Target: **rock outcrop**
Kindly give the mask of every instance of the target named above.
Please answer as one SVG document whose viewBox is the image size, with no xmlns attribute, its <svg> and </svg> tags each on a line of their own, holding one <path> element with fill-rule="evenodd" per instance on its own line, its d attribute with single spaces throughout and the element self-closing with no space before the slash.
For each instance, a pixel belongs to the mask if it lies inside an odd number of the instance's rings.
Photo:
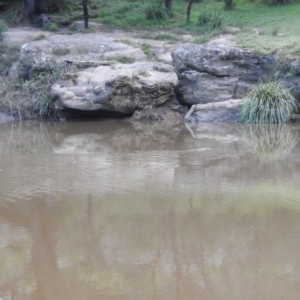
<svg viewBox="0 0 300 300">
<path fill-rule="evenodd" d="M 66 35 L 56 35 L 49 37 L 46 39 L 25 44 L 21 47 L 20 56 L 20 68 L 21 76 L 30 71 L 46 70 L 52 68 L 64 66 L 65 60 L 76 61 L 97 61 L 107 59 L 130 59 L 133 61 L 146 61 L 147 57 L 141 49 L 115 40 L 114 38 L 100 35 L 90 34 L 81 34 L 77 33 L 77 34 L 65 36 Z"/>
<path fill-rule="evenodd" d="M 102 66 L 94 68 L 90 68 L 74 73 L 68 73 L 63 76 L 65 80 L 61 80 L 52 86 L 52 96 L 55 102 L 56 108 L 62 110 L 88 114 L 98 116 L 120 116 L 131 115 L 137 110 L 141 110 L 148 106 L 153 107 L 160 106 L 172 97 L 174 89 L 178 82 L 177 76 L 172 66 L 166 64 L 149 62 L 144 63 L 140 62 L 129 65 L 121 64 L 110 66 Z"/>
<path fill-rule="evenodd" d="M 9 80 L 21 78 L 30 80 L 41 71 L 58 68 L 62 73 L 62 79 L 52 86 L 52 98 L 58 110 L 98 116 L 125 116 L 132 115 L 134 120 L 150 119 L 154 120 L 183 118 L 184 113 L 193 105 L 197 105 L 197 109 L 187 115 L 186 121 L 195 122 L 236 122 L 241 103 L 231 101 L 242 98 L 248 94 L 253 85 L 262 80 L 266 80 L 276 73 L 280 82 L 290 89 L 299 102 L 300 100 L 299 73 L 300 74 L 299 60 L 295 59 L 279 70 L 273 56 L 260 56 L 249 50 L 240 48 L 231 40 L 226 37 L 217 38 L 204 45 L 186 44 L 181 45 L 163 40 L 145 39 L 131 33 L 126 33 L 122 31 L 66 34 L 48 33 L 24 28 L 20 38 L 17 30 L 11 29 L 3 34 L 5 49 L 2 56 L 8 61 L 9 55 L 21 47 L 20 56 L 16 53 L 14 61 L 7 73 Z M 147 62 L 149 60 L 160 60 L 167 64 Z M 192 42 L 193 38 L 188 35 L 185 40 Z M 112 65 L 101 65 L 104 60 Z M 221 101 L 222 105 L 210 105 Z M 174 68 L 166 63 L 172 64 L 173 59 Z M 174 98 L 174 89 L 177 96 Z"/>
<path fill-rule="evenodd" d="M 179 77 L 179 83 L 176 89 L 179 99 L 182 103 L 189 106 L 201 103 L 218 102 L 233 99 L 241 99 L 248 93 L 252 86 L 260 80 L 266 80 L 274 71 L 276 66 L 275 59 L 271 56 L 257 56 L 250 50 L 241 49 L 237 47 L 223 47 L 217 44 L 202 45 L 188 44 L 184 44 L 177 48 L 172 54 L 174 67 Z"/>
<path fill-rule="evenodd" d="M 32 33 L 31 36 L 35 36 L 35 42 L 32 37 L 30 41 L 26 34 L 25 37 L 19 44 L 16 36 L 13 31 L 5 34 L 5 44 L 12 44 L 16 47 L 20 47 L 20 57 L 18 67 L 20 77 L 26 78 L 30 77 L 29 72 L 33 72 L 58 67 L 63 67 L 65 60 L 76 61 L 92 61 L 107 60 L 107 59 L 130 63 L 144 61 L 155 58 L 161 61 L 172 63 L 172 59 L 170 53 L 175 49 L 176 45 L 164 41 L 136 38 L 129 38 L 125 33 L 119 32 L 110 33 L 105 32 L 97 33 L 76 33 L 71 35 L 59 34 L 50 35 L 47 33 L 37 35 L 40 31 Z"/>
</svg>

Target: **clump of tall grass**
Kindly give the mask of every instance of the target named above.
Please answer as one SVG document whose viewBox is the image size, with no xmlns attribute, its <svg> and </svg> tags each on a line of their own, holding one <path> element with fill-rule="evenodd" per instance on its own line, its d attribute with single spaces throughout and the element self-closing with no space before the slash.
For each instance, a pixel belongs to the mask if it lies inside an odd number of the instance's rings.
<svg viewBox="0 0 300 300">
<path fill-rule="evenodd" d="M 204 9 L 205 10 L 202 10 L 198 16 L 198 24 L 201 26 L 207 28 L 205 29 L 212 30 L 221 27 L 224 25 L 224 18 L 222 14 L 218 11 L 209 12 Z"/>
<path fill-rule="evenodd" d="M 145 12 L 147 21 L 148 20 L 158 20 L 167 19 L 169 15 L 165 7 L 164 6 L 164 1 L 162 0 L 158 3 L 154 0 L 150 0 L 150 2 L 147 2 L 145 6 Z"/>
<path fill-rule="evenodd" d="M 49 118 L 55 115 L 54 105 L 51 96 L 51 87 L 58 79 L 61 73 L 61 69 L 55 68 L 57 69 L 52 69 L 47 71 L 41 72 L 35 75 L 32 81 L 27 81 L 27 89 L 31 98 L 34 102 L 34 107 L 39 116 L 43 118 Z"/>
<path fill-rule="evenodd" d="M 288 89 L 281 84 L 275 81 L 269 81 L 267 82 L 258 84 L 249 94 L 244 100 L 240 116 L 240 121 L 243 123 L 270 124 L 277 123 L 286 123 L 290 121 L 292 113 L 297 112 L 298 108 L 297 102 L 293 96 Z"/>
<path fill-rule="evenodd" d="M 4 12 L 3 15 L 4 20 L 9 24 L 17 24 L 18 22 L 18 18 L 20 14 L 23 9 L 23 2 L 21 1 L 16 1 L 18 2 L 14 2 L 7 7 Z"/>
</svg>

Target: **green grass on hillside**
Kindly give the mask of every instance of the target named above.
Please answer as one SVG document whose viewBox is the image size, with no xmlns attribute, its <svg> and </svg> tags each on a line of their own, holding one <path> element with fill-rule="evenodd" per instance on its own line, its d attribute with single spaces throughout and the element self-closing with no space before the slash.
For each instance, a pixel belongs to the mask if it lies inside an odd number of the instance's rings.
<svg viewBox="0 0 300 300">
<path fill-rule="evenodd" d="M 186 16 L 187 2 L 184 0 L 174 0 L 173 5 L 173 17 L 165 19 L 146 20 L 145 6 L 154 1 L 159 5 L 160 0 L 147 0 L 143 1 L 131 0 L 98 0 L 97 4 L 99 15 L 96 21 L 106 24 L 111 27 L 115 27 L 122 28 L 126 30 L 138 29 L 155 31 L 160 30 L 169 31 L 174 34 L 182 34 L 188 32 L 199 36 L 198 43 L 206 42 L 210 38 L 221 33 L 226 33 L 226 27 L 236 27 L 241 30 L 236 35 L 237 42 L 243 47 L 252 48 L 261 54 L 276 53 L 280 56 L 291 56 L 300 55 L 299 22 L 300 24 L 300 3 L 295 3 L 279 6 L 272 6 L 258 2 L 250 2 L 247 0 L 237 0 L 235 9 L 230 11 L 224 10 L 224 2 L 219 0 L 204 0 L 199 3 L 194 3 L 191 14 L 191 22 L 186 24 Z M 199 25 L 198 16 L 204 10 L 207 12 L 220 12 L 224 19 L 225 26 L 216 30 L 209 30 L 204 26 Z"/>
<path fill-rule="evenodd" d="M 298 56 L 300 53 L 300 34 L 299 27 L 300 23 L 299 19 L 300 11 L 300 3 L 296 3 L 282 6 L 269 6 L 261 4 L 249 3 L 238 6 L 234 12 L 224 12 L 225 21 L 228 26 L 232 26 L 240 28 L 241 30 L 237 35 L 237 42 L 243 47 L 252 48 L 257 52 L 264 54 L 273 53 L 277 53 L 279 57 L 282 55 L 290 57 L 291 56 Z"/>
</svg>

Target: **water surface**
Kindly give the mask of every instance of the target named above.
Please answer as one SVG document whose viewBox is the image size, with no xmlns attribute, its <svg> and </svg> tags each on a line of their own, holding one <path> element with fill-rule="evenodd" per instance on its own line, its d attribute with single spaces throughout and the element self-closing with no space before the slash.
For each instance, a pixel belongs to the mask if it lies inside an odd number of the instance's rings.
<svg viewBox="0 0 300 300">
<path fill-rule="evenodd" d="M 0 299 L 84 299 L 131 300 L 157 299 L 161 300 L 188 299 L 204 300 L 237 299 L 299 299 L 300 295 L 300 173 L 300 127 L 294 126 L 191 125 L 162 123 L 148 124 L 106 120 L 97 122 L 45 123 L 28 122 L 0 124 Z"/>
</svg>

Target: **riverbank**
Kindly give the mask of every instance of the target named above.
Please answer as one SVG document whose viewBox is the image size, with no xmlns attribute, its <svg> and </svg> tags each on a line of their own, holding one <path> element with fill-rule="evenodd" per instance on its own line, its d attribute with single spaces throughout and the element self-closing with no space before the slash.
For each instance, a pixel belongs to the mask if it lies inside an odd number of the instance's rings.
<svg viewBox="0 0 300 300">
<path fill-rule="evenodd" d="M 155 102 L 146 102 L 143 95 L 143 105 L 134 100 L 133 109 L 128 109 L 128 105 L 121 110 L 101 104 L 97 109 L 94 104 L 100 97 L 108 98 L 106 82 L 102 81 L 98 86 L 94 84 L 91 96 L 86 97 L 89 107 L 85 106 L 85 117 L 125 117 L 132 116 L 136 120 L 146 119 L 155 120 L 173 118 L 182 120 L 191 105 L 201 103 L 239 99 L 259 80 L 271 78 L 280 80 L 298 96 L 299 90 L 297 85 L 300 67 L 297 55 L 289 58 L 291 47 L 286 51 L 285 56 L 279 56 L 281 50 L 274 48 L 271 54 L 264 55 L 252 49 L 240 52 L 236 49 L 243 49 L 241 42 L 241 31 L 246 32 L 250 29 L 226 26 L 213 34 L 220 34 L 209 40 L 204 46 L 196 49 L 209 49 L 200 60 L 200 67 L 193 64 L 197 50 L 190 59 L 183 58 L 186 62 L 184 68 L 187 76 L 182 74 L 183 70 L 178 64 L 173 71 L 169 66 L 175 64 L 171 55 L 181 45 L 188 43 L 197 45 L 208 37 L 205 32 L 200 38 L 194 27 L 196 22 L 194 13 L 191 24 L 183 30 L 169 30 L 166 19 L 158 22 L 156 28 L 165 27 L 163 31 L 136 30 L 128 31 L 117 29 L 95 22 L 91 22 L 89 31 L 83 28 L 83 22 L 77 21 L 72 24 L 72 29 L 64 27 L 57 32 L 52 32 L 30 27 L 20 27 L 10 28 L 3 33 L 1 67 L 2 75 L 0 79 L 1 89 L 1 111 L 15 119 L 41 118 L 54 119 L 64 119 L 81 110 L 83 104 L 65 104 L 75 88 L 75 103 L 83 94 L 88 95 L 90 87 L 80 78 L 92 73 L 84 68 L 75 65 L 92 62 L 94 68 L 104 63 L 111 66 L 102 68 L 103 74 L 123 72 L 127 77 L 130 97 L 136 99 L 133 92 L 141 83 L 148 87 L 142 93 L 149 95 L 152 89 L 154 71 L 176 73 L 179 80 L 178 84 L 173 80 L 168 90 L 175 88 L 176 93 L 161 91 L 162 100 Z M 226 67 L 222 62 L 222 56 L 226 52 L 245 53 L 237 56 Z M 200 75 L 202 82 L 196 90 L 190 76 L 190 72 Z M 275 41 L 284 40 L 284 35 L 277 31 L 271 35 Z M 241 69 L 240 74 L 224 72 L 225 67 L 233 70 L 236 66 Z M 125 98 L 124 89 L 119 87 L 111 92 Z M 247 80 L 241 84 L 236 82 L 243 72 L 247 73 Z M 224 83 L 220 83 L 220 74 L 233 77 Z M 248 53 L 252 53 L 248 66 L 242 66 Z M 94 111 L 102 109 L 102 114 L 86 113 L 88 111 Z M 72 68 L 66 71 L 66 62 L 71 62 Z M 151 62 L 150 69 L 144 67 L 144 62 Z M 208 66 L 202 66 L 201 59 L 208 61 Z M 263 35 L 260 28 L 256 33 L 261 39 Z M 221 64 L 214 65 L 215 60 L 221 60 Z M 106 87 L 103 91 L 100 87 L 103 83 Z M 241 14 L 242 10 L 238 7 L 237 14 Z M 211 56 L 216 50 L 218 54 L 215 57 Z M 100 90 L 106 93 L 99 97 Z M 62 98 L 61 87 L 65 90 Z M 98 71 L 92 76 L 100 76 Z M 67 87 L 74 85 L 73 91 Z M 162 90 L 156 86 L 155 92 Z M 78 93 L 79 84 L 83 85 Z M 117 77 L 114 82 L 121 81 Z M 192 82 L 192 90 L 188 87 Z M 196 13 L 198 3 L 194 8 Z M 151 63 L 156 61 L 161 65 Z M 201 98 L 205 94 L 205 101 Z M 213 120 L 214 116 L 208 119 Z"/>
</svg>

